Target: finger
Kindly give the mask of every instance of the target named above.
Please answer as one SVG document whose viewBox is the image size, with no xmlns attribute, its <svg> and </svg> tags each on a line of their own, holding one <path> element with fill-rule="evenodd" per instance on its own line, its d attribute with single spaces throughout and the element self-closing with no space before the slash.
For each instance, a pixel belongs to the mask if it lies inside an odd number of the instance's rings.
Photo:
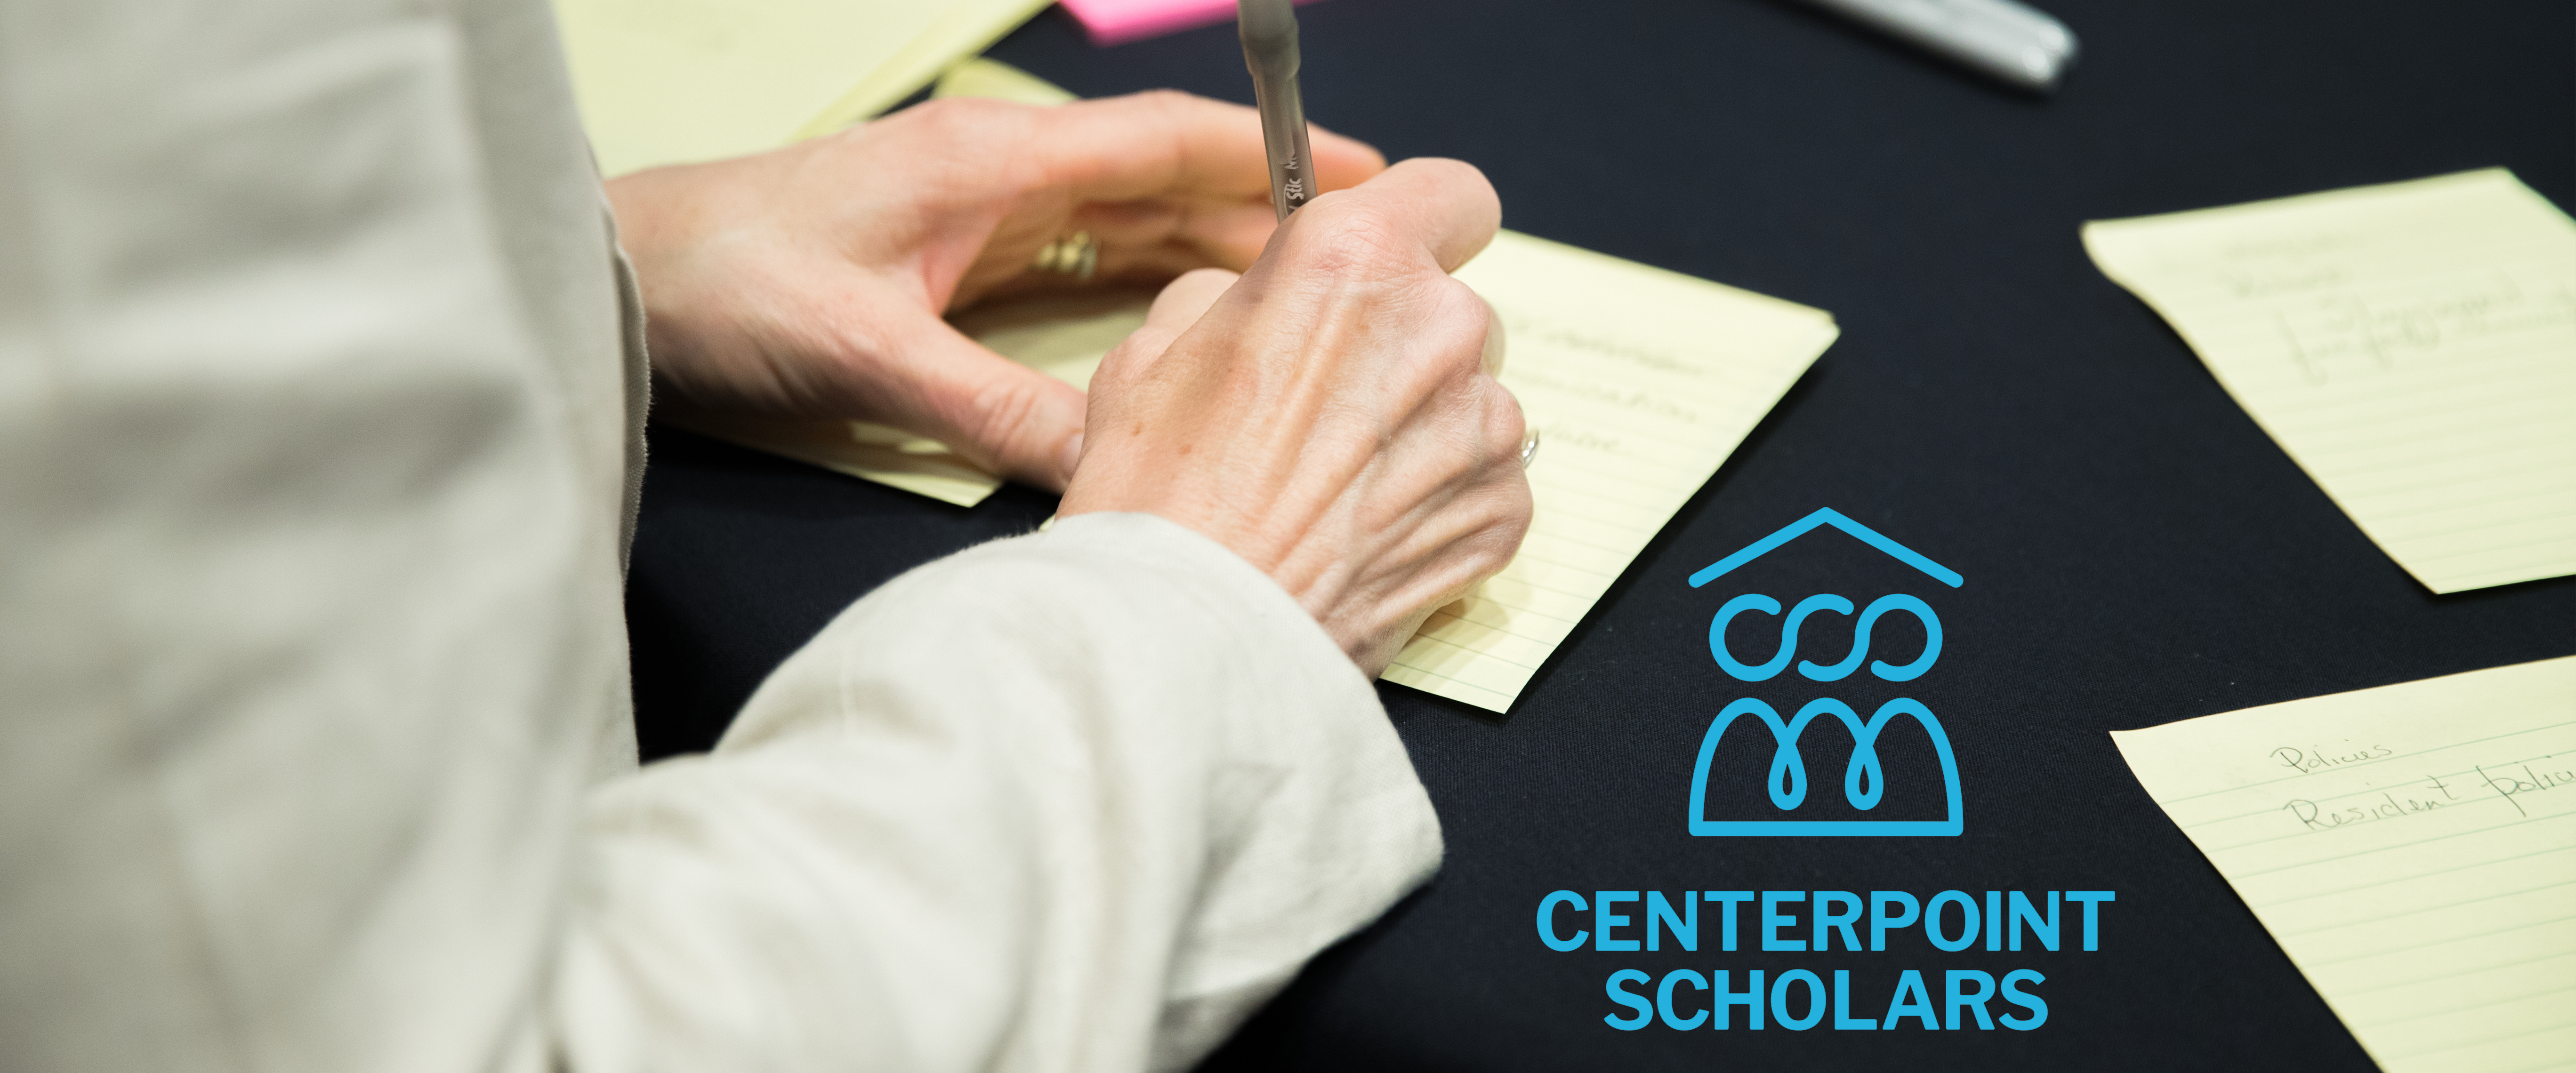
<svg viewBox="0 0 2576 1073">
<path fill-rule="evenodd" d="M 1067 104 L 1052 109 L 1034 134 L 1032 152 L 1042 185 L 1069 188 L 1079 200 L 1122 201 L 1170 195 L 1193 195 L 1237 199 L 1266 198 L 1270 186 L 1267 159 L 1257 112 L 1243 106 L 1166 90 Z M 1329 191 L 1357 185 L 1387 168 L 1383 156 L 1366 144 L 1310 124 L 1310 150 L 1320 189 Z"/>
<path fill-rule="evenodd" d="M 882 372 L 888 387 L 880 420 L 939 440 L 992 472 L 1044 489 L 1060 491 L 1068 483 L 1080 454 L 1086 399 L 1080 390 L 998 355 L 932 317 L 896 342 L 896 351 L 908 359 Z"/>
<path fill-rule="evenodd" d="M 1151 363 L 1165 352 L 1173 341 L 1197 323 L 1239 277 L 1237 273 L 1223 269 L 1203 268 L 1179 276 L 1160 292 L 1149 310 L 1146 322 L 1122 342 L 1112 360 L 1120 367 L 1116 375 L 1129 375 Z"/>
<path fill-rule="evenodd" d="M 1161 291 L 1149 310 L 1145 327 L 1174 337 L 1196 323 L 1240 276 L 1229 270 L 1208 268 L 1193 271 L 1179 277 Z"/>
<path fill-rule="evenodd" d="M 1283 253 L 1296 260 L 1320 260 L 1343 270 L 1400 269 L 1415 258 L 1426 257 L 1444 273 L 1454 271 L 1489 244 L 1500 223 L 1499 199 L 1479 169 L 1454 159 L 1418 158 L 1401 162 L 1355 188 L 1321 196 L 1294 215 L 1282 230 Z"/>
<path fill-rule="evenodd" d="M 1257 257 L 1275 227 L 1275 214 L 1267 201 L 1224 200 L 1171 198 L 1139 202 L 1086 204 L 1075 210 L 1063 230 L 1088 232 L 1098 244 L 1100 276 L 1131 275 L 1148 267 L 1159 267 L 1178 255 L 1188 260 L 1186 265 L 1157 277 L 1166 280 L 1189 268 L 1211 266 L 1243 270 Z"/>
<path fill-rule="evenodd" d="M 1513 454 L 1526 484 L 1526 472 L 1533 464 L 1541 441 L 1539 428 L 1529 423 L 1525 412 L 1515 394 L 1509 388 L 1497 384 L 1510 406 L 1498 409 L 1505 412 L 1488 416 L 1494 435 L 1488 435 L 1491 442 L 1515 444 Z"/>
<path fill-rule="evenodd" d="M 1496 311 L 1486 301 L 1487 327 L 1481 358 L 1481 368 L 1486 375 L 1498 377 L 1505 365 L 1507 347 L 1506 330 Z"/>
<path fill-rule="evenodd" d="M 1073 227 L 1090 229 L 1102 243 L 1105 270 L 1113 257 L 1122 268 L 1129 258 L 1157 258 L 1163 249 L 1186 250 L 1198 259 L 1192 267 L 1207 265 L 1243 270 L 1257 257 L 1276 227 L 1276 215 L 1265 194 L 1258 199 L 1169 198 L 1143 203 L 1087 204 L 1075 212 Z"/>
</svg>

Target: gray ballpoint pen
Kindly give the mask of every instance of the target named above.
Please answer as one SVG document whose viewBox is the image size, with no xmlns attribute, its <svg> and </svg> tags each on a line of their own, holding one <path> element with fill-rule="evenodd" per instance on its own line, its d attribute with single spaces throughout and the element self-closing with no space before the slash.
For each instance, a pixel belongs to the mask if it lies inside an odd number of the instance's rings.
<svg viewBox="0 0 2576 1073">
<path fill-rule="evenodd" d="M 1254 85 L 1271 175 L 1274 208 L 1281 223 L 1314 196 L 1308 133 L 1297 78 L 1300 62 L 1297 25 L 1291 0 L 1238 0 L 1240 37 Z"/>
</svg>

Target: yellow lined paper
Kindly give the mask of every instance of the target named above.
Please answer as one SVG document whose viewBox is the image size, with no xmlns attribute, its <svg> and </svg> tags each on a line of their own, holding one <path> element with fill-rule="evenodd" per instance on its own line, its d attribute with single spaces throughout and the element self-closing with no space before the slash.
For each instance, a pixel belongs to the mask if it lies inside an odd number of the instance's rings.
<svg viewBox="0 0 2576 1073">
<path fill-rule="evenodd" d="M 2380 1066 L 2389 1071 L 2482 1070 L 2497 1073 L 2576 1069 L 2576 656 L 2283 703 L 2112 735 L 2147 792 L 2206 855 Z"/>
<path fill-rule="evenodd" d="M 1537 509 L 1528 539 L 1507 569 L 1433 616 L 1384 673 L 1386 679 L 1498 712 L 1506 711 L 1530 678 L 1614 581 L 1838 333 L 1830 316 L 1822 311 L 1506 231 L 1458 274 L 1494 306 L 1506 325 L 1509 357 L 1500 380 L 1518 396 L 1530 425 L 1542 432 L 1539 455 L 1529 474 Z"/>
<path fill-rule="evenodd" d="M 2444 593 L 2576 573 L 2576 223 L 2501 168 L 2196 212 L 2086 224 L 2083 239 L 2100 269 L 2154 307 L 2196 350 L 2231 394 L 2381 548 L 2433 592 Z"/>
<path fill-rule="evenodd" d="M 613 176 L 645 167 L 708 160 L 761 151 L 847 126 L 893 106 L 959 60 L 990 45 L 1047 6 L 1047 0 L 779 0 L 735 4 L 721 0 L 553 0 L 576 96 L 602 174 Z"/>
</svg>

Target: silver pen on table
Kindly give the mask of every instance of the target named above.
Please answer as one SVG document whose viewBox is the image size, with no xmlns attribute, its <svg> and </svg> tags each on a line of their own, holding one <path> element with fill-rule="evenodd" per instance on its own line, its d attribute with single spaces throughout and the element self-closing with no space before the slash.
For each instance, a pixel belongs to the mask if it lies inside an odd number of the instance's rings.
<svg viewBox="0 0 2576 1073">
<path fill-rule="evenodd" d="M 1271 175 L 1274 209 L 1281 222 L 1314 196 L 1308 133 L 1297 78 L 1300 62 L 1297 25 L 1291 0 L 1237 0 L 1241 41 L 1253 80 Z"/>
<path fill-rule="evenodd" d="M 2071 32 L 2057 19 L 2014 0 L 1810 0 L 1815 4 L 1989 75 L 2043 94 L 2052 91 L 2073 62 L 2078 48 Z"/>
</svg>

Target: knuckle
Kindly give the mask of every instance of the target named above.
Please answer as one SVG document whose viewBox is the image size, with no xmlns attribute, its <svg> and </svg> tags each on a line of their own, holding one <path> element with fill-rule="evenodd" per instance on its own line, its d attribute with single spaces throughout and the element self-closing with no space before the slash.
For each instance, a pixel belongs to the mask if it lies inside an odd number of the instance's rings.
<svg viewBox="0 0 2576 1073">
<path fill-rule="evenodd" d="M 1450 276 L 1440 274 L 1432 282 L 1438 329 L 1444 339 L 1453 339 L 1461 345 L 1455 355 L 1471 371 L 1483 368 L 1483 353 L 1489 337 L 1496 330 L 1496 322 L 1489 305 L 1471 286 Z"/>
<path fill-rule="evenodd" d="M 1403 162 L 1398 166 L 1414 169 L 1433 185 L 1442 189 L 1446 196 L 1484 201 L 1498 201 L 1498 197 L 1485 173 L 1473 164 L 1450 158 L 1419 158 Z"/>
<path fill-rule="evenodd" d="M 1528 431 L 1527 417 L 1516 397 L 1507 389 L 1496 383 L 1494 387 L 1495 400 L 1486 407 L 1487 438 L 1492 447 L 1517 465 L 1522 442 Z"/>
<path fill-rule="evenodd" d="M 1132 385 L 1140 381 L 1146 369 L 1160 353 L 1162 342 L 1149 331 L 1139 330 L 1106 351 L 1092 375 L 1086 394 L 1090 400 L 1113 399 L 1123 396 Z"/>
<path fill-rule="evenodd" d="M 1499 572 L 1509 565 L 1525 538 L 1533 520 L 1533 501 L 1527 482 L 1516 473 L 1508 479 L 1496 481 L 1474 500 L 1476 513 L 1467 530 L 1469 536 L 1461 542 L 1471 571 L 1478 577 L 1487 577 Z"/>
<path fill-rule="evenodd" d="M 1206 99 L 1177 89 L 1157 88 L 1131 94 L 1126 99 L 1134 102 L 1140 106 L 1174 116 L 1182 112 L 1196 107 Z"/>
<path fill-rule="evenodd" d="M 1367 199 L 1326 197 L 1307 205 L 1291 234 L 1287 254 L 1302 270 L 1344 280 L 1375 281 L 1396 279 L 1425 272 L 1426 257 L 1402 240 L 1400 224 L 1384 208 Z"/>
<path fill-rule="evenodd" d="M 1479 429 L 1480 465 L 1486 472 L 1508 475 L 1515 479 L 1522 478 L 1521 452 L 1527 429 L 1526 422 L 1516 403 L 1506 399 L 1497 404 L 1486 407 L 1482 417 L 1483 427 Z"/>
<path fill-rule="evenodd" d="M 1230 286 L 1241 275 L 1229 269 L 1209 266 L 1192 269 L 1177 277 L 1165 287 L 1165 292 L 1210 290 L 1221 291 Z"/>
<path fill-rule="evenodd" d="M 1472 191 L 1492 196 L 1493 189 L 1489 178 L 1479 167 L 1466 161 L 1450 158 L 1436 158 L 1429 163 L 1442 170 L 1446 179 Z"/>
<path fill-rule="evenodd" d="M 1526 482 L 1516 476 L 1506 479 L 1496 479 L 1482 501 L 1481 531 L 1496 540 L 1500 557 L 1507 562 L 1533 521 L 1533 512 Z"/>
<path fill-rule="evenodd" d="M 1484 370 L 1485 349 L 1493 323 L 1483 300 L 1467 285 L 1443 274 L 1423 280 L 1416 301 L 1420 311 L 1410 333 L 1434 375 L 1443 380 L 1472 376 Z"/>
<path fill-rule="evenodd" d="M 1517 545 L 1520 536 L 1531 527 L 1534 517 L 1534 501 L 1530 485 L 1515 460 L 1506 468 L 1498 468 L 1495 483 L 1498 487 L 1490 499 L 1494 504 L 1490 525 L 1493 530 L 1508 537 L 1512 545 Z"/>
<path fill-rule="evenodd" d="M 933 137 L 989 127 L 997 123 L 1015 121 L 1026 106 L 996 99 L 973 97 L 955 97 L 930 100 L 906 110 L 902 115 Z"/>
<path fill-rule="evenodd" d="M 1207 104 L 1207 100 L 1179 90 L 1165 88 L 1148 90 L 1110 98 L 1076 102 L 1065 107 L 1090 110 L 1096 116 L 1122 124 L 1141 124 L 1148 129 L 1160 129 L 1172 132 L 1174 137 L 1188 121 L 1190 112 Z"/>
</svg>

